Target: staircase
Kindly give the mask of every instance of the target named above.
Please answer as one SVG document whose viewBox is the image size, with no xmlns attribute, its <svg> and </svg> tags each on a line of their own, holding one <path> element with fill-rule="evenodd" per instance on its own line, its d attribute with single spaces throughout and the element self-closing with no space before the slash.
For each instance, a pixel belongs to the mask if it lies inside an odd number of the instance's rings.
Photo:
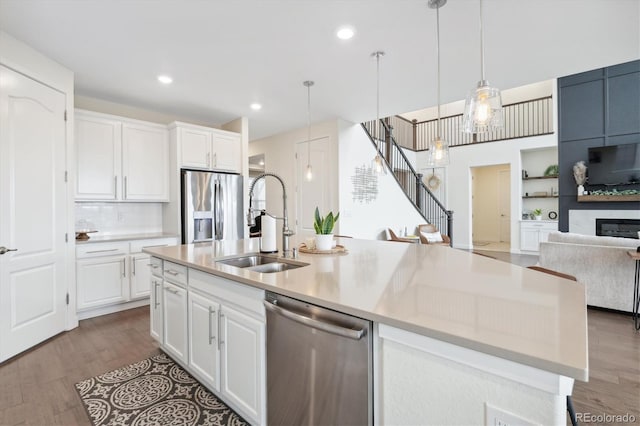
<svg viewBox="0 0 640 426">
<path fill-rule="evenodd" d="M 377 148 L 381 157 L 385 160 L 387 168 L 392 171 L 395 178 L 409 200 L 426 222 L 434 225 L 441 233 L 449 236 L 452 241 L 453 211 L 447 210 L 444 206 L 426 186 L 422 180 L 422 174 L 417 174 L 398 144 L 393 134 L 389 119 L 381 119 L 362 123 L 363 128 L 372 142 Z"/>
</svg>

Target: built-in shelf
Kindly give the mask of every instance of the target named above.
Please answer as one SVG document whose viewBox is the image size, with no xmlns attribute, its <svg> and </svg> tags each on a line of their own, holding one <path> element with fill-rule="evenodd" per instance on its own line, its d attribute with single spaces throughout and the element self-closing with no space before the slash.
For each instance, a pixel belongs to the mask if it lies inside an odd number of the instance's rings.
<svg viewBox="0 0 640 426">
<path fill-rule="evenodd" d="M 560 176 L 556 175 L 551 175 L 549 176 L 536 176 L 523 178 L 523 180 L 532 180 L 549 179 L 556 179 Z"/>
<path fill-rule="evenodd" d="M 558 195 L 541 195 L 537 196 L 522 196 L 523 199 L 543 198 L 558 198 Z"/>
<path fill-rule="evenodd" d="M 578 202 L 631 202 L 640 201 L 640 193 L 635 195 L 588 195 L 578 196 L 577 199 Z"/>
</svg>

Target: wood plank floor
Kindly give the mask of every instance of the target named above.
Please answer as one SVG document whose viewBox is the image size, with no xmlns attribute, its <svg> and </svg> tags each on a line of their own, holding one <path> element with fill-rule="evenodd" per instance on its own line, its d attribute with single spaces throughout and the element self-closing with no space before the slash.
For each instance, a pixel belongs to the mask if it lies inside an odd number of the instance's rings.
<svg viewBox="0 0 640 426">
<path fill-rule="evenodd" d="M 27 352 L 0 365 L 0 425 L 89 425 L 90 423 L 74 386 L 77 382 L 144 359 L 158 350 L 158 346 L 149 334 L 149 307 L 142 307 L 122 312 L 81 321 L 79 327 L 71 331 L 60 334 Z"/>
<path fill-rule="evenodd" d="M 149 316 L 147 306 L 123 312 L 82 321 L 77 329 L 58 335 L 28 352 L 0 365 L 0 425 L 89 425 L 88 419 L 73 385 L 79 381 L 143 359 L 156 351 L 158 346 L 149 336 Z M 591 378 L 588 383 L 575 382 L 573 401 L 577 413 L 606 414 L 614 415 L 628 413 L 636 416 L 636 422 L 640 424 L 640 334 L 634 332 L 631 317 L 623 315 L 590 309 L 588 313 L 589 329 L 590 370 Z"/>
</svg>

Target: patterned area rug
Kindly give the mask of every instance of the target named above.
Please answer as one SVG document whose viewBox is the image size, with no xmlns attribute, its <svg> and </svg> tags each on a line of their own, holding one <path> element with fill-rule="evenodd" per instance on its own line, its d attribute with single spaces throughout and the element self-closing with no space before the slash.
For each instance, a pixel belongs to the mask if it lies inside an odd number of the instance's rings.
<svg viewBox="0 0 640 426">
<path fill-rule="evenodd" d="M 248 424 L 225 404 L 212 394 L 165 354 L 160 353 L 147 359 L 113 371 L 80 382 L 75 385 L 78 391 L 93 425 L 130 425 L 134 426 L 153 425 L 224 425 L 239 426 Z"/>
</svg>

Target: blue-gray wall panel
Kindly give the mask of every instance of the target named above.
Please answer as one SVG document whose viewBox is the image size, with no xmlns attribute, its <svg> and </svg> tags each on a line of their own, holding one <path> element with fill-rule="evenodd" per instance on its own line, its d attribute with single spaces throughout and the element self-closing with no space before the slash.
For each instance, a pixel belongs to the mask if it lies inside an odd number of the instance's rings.
<svg viewBox="0 0 640 426">
<path fill-rule="evenodd" d="M 640 133 L 640 71 L 611 77 L 608 78 L 608 118 L 607 135 L 617 135 L 635 133 Z"/>
<path fill-rule="evenodd" d="M 559 100 L 559 138 L 564 141 L 569 140 L 576 140 L 600 136 L 604 135 L 605 121 L 604 80 L 597 80 L 583 83 L 562 88 L 562 95 Z"/>
</svg>

